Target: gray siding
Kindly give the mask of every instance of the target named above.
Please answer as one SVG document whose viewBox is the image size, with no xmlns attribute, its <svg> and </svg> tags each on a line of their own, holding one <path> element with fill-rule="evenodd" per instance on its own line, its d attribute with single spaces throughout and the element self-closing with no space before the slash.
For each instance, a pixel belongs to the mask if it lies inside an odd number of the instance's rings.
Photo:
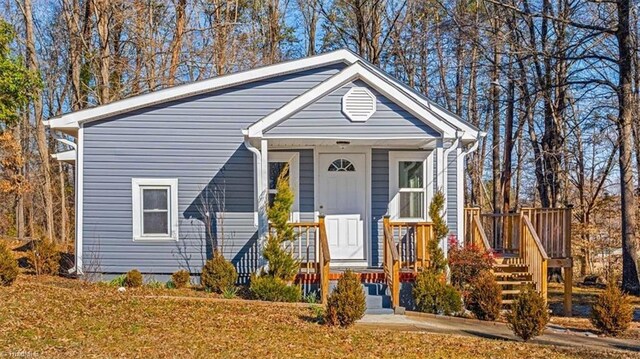
<svg viewBox="0 0 640 359">
<path fill-rule="evenodd" d="M 389 149 L 372 149 L 371 170 L 372 174 L 371 185 L 372 196 L 371 201 L 372 212 L 371 221 L 371 252 L 372 257 L 370 262 L 372 266 L 382 266 L 384 245 L 383 218 L 388 213 L 389 195 Z"/>
<path fill-rule="evenodd" d="M 228 89 L 158 105 L 88 124 L 84 130 L 84 196 L 83 257 L 85 270 L 119 274 L 136 267 L 144 273 L 171 273 L 184 267 L 194 273 L 199 272 L 203 263 L 211 254 L 211 238 L 206 238 L 202 212 L 205 202 L 213 202 L 208 211 L 217 218 L 223 218 L 224 226 L 212 228 L 216 240 L 224 241 L 224 253 L 237 267 L 240 273 L 245 275 L 254 270 L 259 256 L 256 249 L 257 234 L 254 225 L 253 155 L 244 147 L 241 130 L 339 71 L 345 65 L 336 65 L 238 86 Z M 179 214 L 179 242 L 132 242 L 131 178 L 178 178 Z M 312 154 L 308 151 L 302 151 L 301 159 L 301 210 L 312 209 L 313 187 Z M 215 196 L 214 192 L 221 193 L 223 188 L 226 201 L 204 200 Z"/>
<path fill-rule="evenodd" d="M 361 81 L 355 81 L 344 86 L 319 100 L 267 131 L 267 137 L 303 137 L 336 136 L 365 137 L 378 136 L 382 137 L 391 136 L 399 136 L 429 138 L 439 137 L 439 133 L 411 114 Z M 370 119 L 365 122 L 352 122 L 341 111 L 342 96 L 353 86 L 367 86 L 377 99 L 377 110 Z"/>
</svg>

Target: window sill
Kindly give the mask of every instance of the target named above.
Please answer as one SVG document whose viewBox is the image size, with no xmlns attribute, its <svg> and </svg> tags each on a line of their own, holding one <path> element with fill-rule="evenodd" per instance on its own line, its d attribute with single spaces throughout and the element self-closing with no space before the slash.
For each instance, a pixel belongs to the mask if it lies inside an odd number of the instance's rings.
<svg viewBox="0 0 640 359">
<path fill-rule="evenodd" d="M 177 242 L 179 238 L 175 237 L 171 236 L 172 237 L 166 236 L 134 236 L 133 239 L 134 242 Z"/>
</svg>

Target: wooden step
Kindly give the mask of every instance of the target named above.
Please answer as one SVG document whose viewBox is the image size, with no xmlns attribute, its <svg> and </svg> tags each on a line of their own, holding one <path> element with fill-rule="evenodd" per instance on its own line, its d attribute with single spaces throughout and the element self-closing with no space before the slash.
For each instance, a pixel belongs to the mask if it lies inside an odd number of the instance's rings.
<svg viewBox="0 0 640 359">
<path fill-rule="evenodd" d="M 513 280 L 509 281 L 497 281 L 498 285 L 505 286 L 527 285 L 533 284 L 533 281 L 525 280 Z"/>
<path fill-rule="evenodd" d="M 527 277 L 527 278 L 531 277 L 531 274 L 528 272 L 493 272 L 494 276 L 499 277 Z"/>
<path fill-rule="evenodd" d="M 513 303 L 515 301 L 512 299 L 504 299 L 503 301 L 502 299 L 502 304 L 505 305 L 505 304 L 508 305 Z"/>
<path fill-rule="evenodd" d="M 521 290 L 517 289 L 519 290 L 502 290 L 502 292 L 501 292 L 503 296 L 506 295 L 515 295 L 520 294 Z"/>
<path fill-rule="evenodd" d="M 518 268 L 527 267 L 529 266 L 525 263 L 499 263 L 493 265 L 493 268 Z"/>
</svg>

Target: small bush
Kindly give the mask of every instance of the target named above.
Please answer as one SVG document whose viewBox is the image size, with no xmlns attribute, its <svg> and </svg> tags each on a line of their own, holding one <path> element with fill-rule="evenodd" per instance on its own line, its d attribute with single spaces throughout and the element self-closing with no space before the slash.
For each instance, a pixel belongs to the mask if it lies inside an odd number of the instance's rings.
<svg viewBox="0 0 640 359">
<path fill-rule="evenodd" d="M 452 286 L 445 283 L 443 276 L 427 269 L 427 271 L 419 273 L 414 284 L 413 293 L 416 304 L 418 310 L 423 312 L 450 315 L 461 311 L 462 306 L 460 293 Z"/>
<path fill-rule="evenodd" d="M 266 275 L 261 276 L 253 275 L 250 282 L 250 289 L 252 296 L 256 299 L 277 302 L 296 302 L 300 300 L 301 293 L 299 288 L 296 286 L 290 286 L 281 279 Z"/>
<path fill-rule="evenodd" d="M 237 297 L 238 289 L 237 287 L 229 287 L 224 290 L 222 294 L 223 298 L 228 299 L 233 299 Z"/>
<path fill-rule="evenodd" d="M 598 295 L 595 302 L 592 307 L 591 320 L 592 324 L 606 335 L 616 336 L 627 330 L 633 318 L 633 307 L 630 298 L 622 292 L 614 281 L 610 281 L 607 285 L 605 291 Z"/>
<path fill-rule="evenodd" d="M 335 289 L 329 296 L 327 301 L 326 322 L 330 325 L 346 327 L 351 325 L 356 321 L 360 319 L 364 316 L 366 309 L 366 300 L 362 285 L 357 275 L 348 269 L 339 280 Z"/>
<path fill-rule="evenodd" d="M 184 288 L 189 286 L 190 284 L 190 273 L 186 270 L 180 270 L 174 273 L 173 273 L 171 277 L 171 281 L 173 282 L 174 288 Z"/>
<path fill-rule="evenodd" d="M 268 262 L 268 269 L 267 274 L 280 279 L 286 282 L 292 282 L 301 268 L 299 262 L 295 260 L 291 253 L 283 248 L 282 243 L 278 238 L 272 235 L 267 238 L 267 243 L 263 252 L 264 257 Z"/>
<path fill-rule="evenodd" d="M 221 294 L 225 290 L 234 286 L 238 277 L 236 269 L 231 262 L 227 261 L 221 253 L 215 250 L 213 259 L 207 261 L 202 269 L 201 278 L 201 282 L 205 289 Z"/>
<path fill-rule="evenodd" d="M 126 273 L 126 275 L 124 279 L 124 286 L 129 287 L 141 287 L 143 283 L 143 279 L 142 275 L 140 271 L 136 269 L 133 269 Z"/>
<path fill-rule="evenodd" d="M 126 278 L 126 274 L 123 274 L 113 278 L 108 284 L 110 286 L 119 287 L 123 287 L 125 286 Z"/>
<path fill-rule="evenodd" d="M 480 275 L 471 282 L 469 292 L 465 299 L 466 299 L 465 303 L 467 307 L 478 319 L 494 321 L 499 317 L 502 303 L 501 292 L 501 288 L 496 281 L 494 275 L 489 271 L 483 271 Z"/>
<path fill-rule="evenodd" d="M 521 292 L 512 304 L 511 309 L 506 316 L 508 327 L 519 337 L 526 341 L 542 333 L 550 318 L 545 300 L 530 286 L 524 286 Z"/>
<path fill-rule="evenodd" d="M 17 277 L 19 272 L 17 262 L 10 250 L 5 243 L 0 243 L 0 286 L 10 286 L 14 282 Z"/>
<path fill-rule="evenodd" d="M 479 276 L 481 272 L 491 269 L 494 263 L 492 254 L 472 245 L 470 246 L 459 246 L 456 240 L 452 240 L 449 244 L 448 260 L 451 278 L 451 284 L 460 290 L 462 290 L 471 283 L 473 279 Z"/>
<path fill-rule="evenodd" d="M 55 243 L 51 240 L 47 238 L 43 238 L 32 242 L 32 249 L 27 254 L 27 260 L 30 267 L 35 271 L 36 275 L 55 275 L 59 273 L 61 255 L 57 249 Z"/>
</svg>

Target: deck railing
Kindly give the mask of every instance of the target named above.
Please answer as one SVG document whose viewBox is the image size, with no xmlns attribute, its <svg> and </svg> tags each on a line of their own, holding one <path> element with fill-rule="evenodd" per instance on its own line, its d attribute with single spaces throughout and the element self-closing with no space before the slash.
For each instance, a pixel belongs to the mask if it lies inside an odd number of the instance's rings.
<svg viewBox="0 0 640 359">
<path fill-rule="evenodd" d="M 537 233 L 541 243 L 550 258 L 567 258 L 571 257 L 571 208 L 523 208 L 520 213 L 529 218 L 536 233 Z"/>
<path fill-rule="evenodd" d="M 482 226 L 486 232 L 488 240 L 493 250 L 506 253 L 517 253 L 520 246 L 520 225 L 521 213 L 508 213 L 504 214 L 500 213 L 485 213 L 480 215 L 482 224 Z"/>
<path fill-rule="evenodd" d="M 491 246 L 481 221 L 481 212 L 479 208 L 465 208 L 465 221 L 464 225 L 465 231 L 465 238 L 464 236 L 465 245 L 473 245 L 486 251 L 492 250 Z"/>
<path fill-rule="evenodd" d="M 547 271 L 548 257 L 546 252 L 540 241 L 536 232 L 530 220 L 527 216 L 522 216 L 521 227 L 521 235 L 520 256 L 528 266 L 529 273 L 531 274 L 537 290 L 543 298 L 547 299 Z"/>
<path fill-rule="evenodd" d="M 318 222 L 300 222 L 290 223 L 294 231 L 295 240 L 283 244 L 284 248 L 300 263 L 300 273 L 305 274 L 313 274 L 317 275 L 322 303 L 326 303 L 329 289 L 329 272 L 330 256 L 325 224 L 324 220 L 324 216 L 321 215 Z"/>
</svg>

